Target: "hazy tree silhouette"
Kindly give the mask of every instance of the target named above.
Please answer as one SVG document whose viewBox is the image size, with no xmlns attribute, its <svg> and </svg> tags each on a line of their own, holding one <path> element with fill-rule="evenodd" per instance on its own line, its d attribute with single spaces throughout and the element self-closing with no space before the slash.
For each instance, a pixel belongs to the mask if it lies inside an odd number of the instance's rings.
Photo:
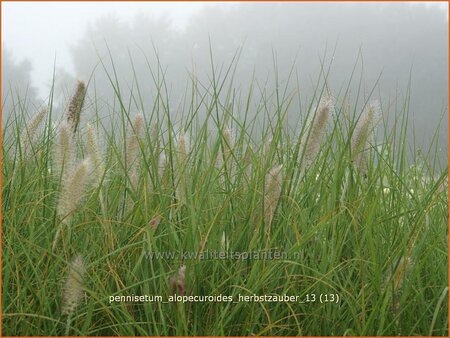
<svg viewBox="0 0 450 338">
<path fill-rule="evenodd" d="M 22 112 L 26 112 L 30 109 L 34 109 L 38 102 L 36 88 L 31 85 L 31 71 L 32 69 L 30 60 L 25 60 L 18 62 L 14 59 L 11 51 L 3 46 L 2 55 L 2 122 L 7 121 L 11 113 L 15 111 L 18 114 Z"/>
<path fill-rule="evenodd" d="M 396 105 L 401 107 L 410 96 L 410 111 L 416 124 L 421 126 L 415 137 L 427 145 L 447 104 L 447 20 L 445 12 L 439 8 L 405 4 L 348 4 L 268 3 L 260 4 L 243 3 L 230 6 L 208 6 L 192 17 L 184 31 L 174 30 L 167 18 L 157 19 L 141 14 L 130 24 L 111 16 L 102 18 L 89 27 L 84 37 L 72 49 L 76 73 L 88 79 L 97 65 L 93 78 L 98 96 L 110 105 L 114 102 L 110 81 L 99 68 L 105 67 L 111 75 L 115 73 L 122 92 L 137 110 L 147 111 L 155 99 L 156 87 L 153 82 L 158 82 L 164 74 L 173 107 L 177 107 L 186 89 L 190 73 L 202 82 L 208 82 L 211 75 L 210 42 L 216 71 L 220 72 L 221 66 L 230 62 L 238 49 L 243 46 L 234 80 L 236 87 L 246 89 L 256 79 L 259 89 L 270 93 L 275 87 L 274 69 L 278 72 L 279 85 L 283 88 L 295 60 L 294 77 L 299 83 L 291 82 L 290 90 L 300 90 L 303 102 L 310 102 L 317 77 L 331 62 L 332 66 L 327 79 L 333 95 L 343 95 L 355 65 L 357 65 L 350 91 L 354 96 L 360 90 L 361 106 L 374 88 L 373 98 L 381 99 L 384 110 L 394 113 Z M 446 119 L 441 125 L 440 147 L 446 149 Z M 290 118 L 298 117 L 299 102 L 293 101 Z M 143 95 L 137 93 L 137 82 Z M 162 66 L 158 71 L 157 56 Z M 113 70 L 110 57 L 115 61 Z M 360 88 L 359 78 L 363 81 Z"/>
</svg>

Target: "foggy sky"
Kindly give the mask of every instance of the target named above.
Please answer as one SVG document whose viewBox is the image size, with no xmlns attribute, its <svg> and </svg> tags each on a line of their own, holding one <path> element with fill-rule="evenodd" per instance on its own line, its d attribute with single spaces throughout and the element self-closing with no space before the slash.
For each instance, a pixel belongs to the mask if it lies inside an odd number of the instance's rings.
<svg viewBox="0 0 450 338">
<path fill-rule="evenodd" d="M 20 60 L 29 59 L 32 64 L 33 85 L 38 88 L 39 95 L 43 98 L 48 95 L 48 84 L 56 61 L 56 67 L 60 67 L 65 69 L 75 76 L 73 64 L 69 49 L 85 32 L 88 24 L 102 16 L 114 14 L 125 20 L 130 21 L 139 13 L 145 13 L 156 18 L 167 15 L 175 29 L 183 29 L 191 15 L 202 8 L 213 5 L 202 2 L 176 3 L 151 2 L 133 2 L 128 2 L 31 2 L 2 2 L 2 44 L 12 51 L 14 57 Z"/>
<path fill-rule="evenodd" d="M 29 59 L 32 65 L 32 83 L 38 90 L 39 95 L 42 99 L 48 95 L 48 86 L 54 66 L 66 69 L 71 75 L 75 76 L 72 58 L 69 49 L 85 33 L 87 25 L 102 16 L 114 14 L 126 21 L 130 21 L 139 13 L 144 13 L 156 18 L 163 16 L 168 17 L 173 27 L 182 30 L 193 15 L 203 8 L 210 6 L 233 7 L 237 5 L 233 3 L 177 2 L 133 2 L 128 2 L 37 2 L 2 2 L 2 44 L 12 51 L 14 57 L 20 60 Z M 426 2 L 424 6 L 437 6 L 448 12 L 448 2 Z M 412 1 L 411 6 L 423 5 Z M 383 6 L 383 2 L 376 5 Z"/>
<path fill-rule="evenodd" d="M 183 93 L 191 70 L 200 79 L 210 79 L 209 50 L 210 41 L 218 67 L 230 61 L 238 48 L 243 47 L 234 84 L 240 89 L 248 87 L 253 79 L 269 93 L 274 87 L 274 55 L 277 59 L 280 82 L 284 84 L 294 62 L 299 75 L 301 93 L 310 99 L 315 79 L 321 72 L 321 67 L 333 64 L 328 80 L 333 94 L 342 93 L 356 63 L 358 76 L 362 76 L 362 98 L 366 99 L 375 85 L 374 98 L 382 100 L 385 107 L 392 110 L 404 100 L 410 85 L 411 91 L 411 115 L 419 131 L 417 135 L 420 141 L 430 139 L 441 115 L 447 109 L 448 35 L 448 3 L 421 4 L 416 3 L 196 3 L 110 2 L 18 3 L 2 2 L 2 44 L 15 64 L 10 71 L 28 70 L 31 66 L 31 85 L 37 88 L 38 99 L 46 101 L 55 67 L 56 79 L 67 90 L 58 96 L 54 106 L 64 105 L 77 78 L 86 80 L 94 74 L 98 97 L 105 102 L 114 98 L 105 72 L 97 68 L 99 55 L 104 58 L 111 49 L 121 83 L 126 88 L 136 80 L 145 92 L 152 93 L 153 89 L 146 63 L 146 56 L 154 66 L 155 57 L 152 44 L 156 46 L 163 65 L 167 67 L 167 80 L 174 100 L 172 107 L 177 107 L 177 100 Z M 441 126 L 441 146 L 446 147 L 446 119 Z M 145 107 L 152 107 L 152 95 L 145 95 Z M 138 71 L 134 80 L 129 56 Z M 358 83 L 354 83 L 350 90 L 358 91 Z M 291 117 L 298 111 L 294 102 Z M 20 64 L 25 59 L 31 63 Z"/>
</svg>

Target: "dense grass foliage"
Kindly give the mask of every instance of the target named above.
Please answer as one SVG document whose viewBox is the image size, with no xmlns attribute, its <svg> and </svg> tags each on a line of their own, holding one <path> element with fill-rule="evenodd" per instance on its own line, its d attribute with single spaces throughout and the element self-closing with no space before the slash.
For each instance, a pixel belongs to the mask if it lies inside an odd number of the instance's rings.
<svg viewBox="0 0 450 338">
<path fill-rule="evenodd" d="M 302 113 L 298 126 L 288 125 L 285 117 L 294 96 L 280 89 L 270 95 L 252 90 L 237 95 L 227 72 L 218 74 L 213 68 L 211 84 L 201 84 L 193 79 L 181 119 L 174 121 L 163 77 L 154 76 L 157 91 L 153 107 L 143 107 L 138 115 L 140 93 L 137 86 L 130 89 L 135 102 L 125 102 L 111 72 L 111 86 L 118 100 L 109 106 L 112 120 L 95 119 L 97 104 L 84 105 L 79 96 L 72 99 L 66 115 L 58 120 L 53 114 L 51 101 L 48 109 L 33 119 L 20 103 L 3 127 L 2 225 L 2 315 L 4 335 L 297 335 L 448 335 L 447 224 L 447 168 L 439 173 L 438 166 L 419 156 L 414 163 L 407 163 L 405 133 L 408 126 L 407 103 L 399 107 L 397 122 L 389 129 L 383 121 L 384 106 L 352 98 L 346 93 L 330 99 L 325 79 L 318 80 L 316 93 Z M 167 298 L 175 293 L 182 296 L 231 296 L 233 301 L 169 302 Z M 112 296 L 162 296 L 163 302 L 110 301 Z M 256 295 L 299 296 L 296 301 L 277 302 L 238 298 Z M 376 126 L 382 129 L 381 136 L 373 136 Z M 88 122 L 87 111 L 94 113 Z"/>
</svg>

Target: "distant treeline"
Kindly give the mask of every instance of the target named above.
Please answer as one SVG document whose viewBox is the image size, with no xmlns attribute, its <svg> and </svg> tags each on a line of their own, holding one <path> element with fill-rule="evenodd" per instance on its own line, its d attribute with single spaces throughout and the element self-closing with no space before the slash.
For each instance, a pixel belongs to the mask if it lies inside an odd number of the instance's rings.
<svg viewBox="0 0 450 338">
<path fill-rule="evenodd" d="M 425 148 L 429 147 L 434 133 L 439 130 L 438 144 L 445 155 L 447 147 L 447 93 L 448 25 L 446 13 L 439 7 L 405 3 L 325 4 L 297 3 L 243 3 L 207 7 L 192 17 L 185 29 L 177 31 L 167 18 L 155 18 L 143 13 L 136 16 L 132 23 L 121 20 L 119 16 L 106 15 L 87 27 L 82 38 L 72 44 L 71 50 L 76 76 L 72 76 L 62 69 L 57 69 L 55 81 L 55 107 L 64 107 L 77 78 L 88 82 L 87 110 L 95 110 L 101 116 L 108 116 L 120 110 L 115 90 L 120 90 L 120 95 L 127 108 L 149 114 L 158 100 L 168 101 L 171 114 L 177 118 L 186 111 L 193 81 L 206 92 L 216 90 L 210 86 L 213 79 L 223 81 L 222 95 L 233 95 L 237 106 L 245 104 L 249 92 L 265 97 L 267 102 L 283 98 L 289 103 L 288 118 L 294 125 L 323 91 L 337 98 L 337 102 L 358 97 L 358 105 L 349 109 L 358 113 L 370 98 L 379 100 L 383 111 L 392 123 L 396 115 L 408 110 L 411 117 L 410 140 L 414 136 L 416 144 Z M 30 63 L 17 64 L 6 50 L 3 56 L 3 122 L 13 106 L 23 108 L 20 101 L 27 95 L 29 106 L 38 106 L 40 102 L 35 89 L 29 86 Z M 261 107 L 252 106 L 251 111 L 256 115 L 267 116 L 270 111 L 268 106 L 263 114 Z"/>
</svg>

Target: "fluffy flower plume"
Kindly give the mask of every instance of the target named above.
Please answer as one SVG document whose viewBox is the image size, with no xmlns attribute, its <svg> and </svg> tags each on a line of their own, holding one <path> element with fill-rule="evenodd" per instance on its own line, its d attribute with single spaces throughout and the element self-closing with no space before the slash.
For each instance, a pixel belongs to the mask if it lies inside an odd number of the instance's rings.
<svg viewBox="0 0 450 338">
<path fill-rule="evenodd" d="M 63 300 L 62 313 L 66 315 L 71 315 L 79 304 L 82 298 L 82 286 L 85 273 L 85 268 L 83 260 L 81 255 L 77 255 L 70 264 L 68 277 L 67 277 L 64 289 Z"/>
<path fill-rule="evenodd" d="M 71 125 L 73 134 L 76 132 L 80 122 L 81 111 L 83 107 L 86 91 L 85 83 L 82 81 L 78 81 L 75 93 L 72 97 L 68 106 L 66 114 L 67 118 L 67 122 Z"/>
<path fill-rule="evenodd" d="M 265 157 L 268 158 L 273 142 L 273 138 L 271 137 L 264 142 L 263 148 L 263 152 Z"/>
<path fill-rule="evenodd" d="M 314 115 L 312 122 L 310 124 L 309 130 L 304 131 L 306 132 L 304 140 L 302 141 L 303 145 L 304 157 L 305 168 L 309 167 L 314 161 L 318 154 L 320 149 L 320 145 L 326 130 L 326 127 L 333 108 L 333 102 L 331 97 L 324 97 L 320 102 Z"/>
<path fill-rule="evenodd" d="M 189 145 L 186 137 L 184 133 L 180 132 L 177 143 L 177 152 L 178 166 L 181 167 L 185 166 L 187 161 L 187 156 L 189 149 Z"/>
<path fill-rule="evenodd" d="M 232 130 L 229 128 L 225 128 L 223 131 L 223 149 L 224 147 L 223 155 L 224 161 L 226 164 L 229 160 L 229 159 L 232 154 L 234 146 L 234 140 L 232 134 Z"/>
<path fill-rule="evenodd" d="M 178 136 L 177 147 L 177 160 L 175 173 L 176 181 L 176 196 L 180 204 L 186 204 L 186 186 L 187 168 L 186 170 L 187 162 L 187 157 L 189 149 L 189 145 L 185 135 L 182 131 Z"/>
<path fill-rule="evenodd" d="M 141 112 L 135 116 L 132 127 L 128 134 L 126 146 L 126 163 L 128 170 L 132 187 L 136 190 L 138 185 L 139 179 L 139 167 L 140 169 L 139 161 L 141 152 L 140 151 L 140 140 L 143 136 L 145 123 L 144 116 Z"/>
<path fill-rule="evenodd" d="M 37 112 L 31 119 L 27 125 L 26 125 L 25 129 L 22 133 L 20 140 L 21 144 L 21 149 L 23 154 L 23 158 L 28 159 L 32 150 L 32 148 L 36 142 L 37 131 L 47 114 L 47 108 L 45 107 Z"/>
<path fill-rule="evenodd" d="M 143 137 L 144 127 L 145 122 L 144 121 L 144 116 L 141 112 L 135 116 L 133 121 L 132 126 L 128 131 L 126 143 L 126 162 L 127 166 L 131 167 L 137 160 L 139 156 L 139 140 Z"/>
<path fill-rule="evenodd" d="M 68 124 L 64 120 L 59 127 L 57 141 L 54 146 L 55 157 L 55 170 L 56 174 L 64 176 L 72 167 L 74 162 L 75 157 L 74 144 L 73 139 L 70 132 Z"/>
<path fill-rule="evenodd" d="M 74 211 L 75 211 L 84 195 L 88 184 L 91 165 L 91 161 L 88 157 L 80 163 L 63 179 L 61 191 L 57 208 L 57 213 L 63 223 L 68 223 L 70 217 L 67 217 Z"/>
<path fill-rule="evenodd" d="M 282 165 L 278 165 L 273 168 L 266 174 L 265 181 L 264 207 L 264 219 L 266 226 L 267 230 L 269 231 L 278 202 L 281 194 L 282 184 Z"/>
<path fill-rule="evenodd" d="M 162 154 L 159 154 L 158 163 L 158 174 L 160 179 L 162 180 L 164 176 L 167 165 L 167 159 L 164 153 L 160 153 Z"/>
<path fill-rule="evenodd" d="M 352 161 L 357 169 L 361 172 L 365 173 L 365 163 L 366 165 L 365 151 L 370 133 L 375 123 L 376 114 L 378 113 L 379 109 L 377 103 L 370 103 L 363 113 L 358 122 L 353 133 L 351 143 L 351 153 Z"/>
<path fill-rule="evenodd" d="M 171 291 L 179 295 L 184 295 L 185 293 L 185 278 L 186 266 L 182 265 L 179 269 L 176 275 L 172 276 L 170 280 Z"/>
<path fill-rule="evenodd" d="M 92 166 L 93 180 L 96 187 L 100 185 L 104 171 L 104 166 L 102 156 L 100 152 L 95 130 L 89 123 L 87 127 L 86 148 L 88 157 L 92 160 Z"/>
</svg>

